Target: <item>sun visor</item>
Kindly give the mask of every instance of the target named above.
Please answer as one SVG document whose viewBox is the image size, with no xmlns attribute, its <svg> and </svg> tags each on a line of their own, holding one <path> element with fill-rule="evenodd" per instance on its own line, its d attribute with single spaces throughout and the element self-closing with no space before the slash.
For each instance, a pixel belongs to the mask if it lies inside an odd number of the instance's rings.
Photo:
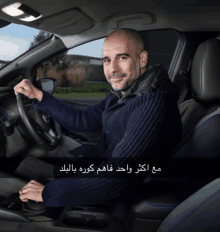
<svg viewBox="0 0 220 232">
<path fill-rule="evenodd" d="M 122 28 L 132 28 L 138 30 L 143 30 L 145 29 L 145 25 L 151 24 L 153 23 L 153 19 L 151 15 L 149 14 L 128 14 L 130 15 L 122 16 L 116 16 L 116 18 L 110 21 L 108 28 L 110 30 Z"/>
<path fill-rule="evenodd" d="M 87 16 L 83 13 L 76 9 L 70 9 L 72 10 L 65 11 L 61 13 L 57 14 L 54 15 L 41 20 L 39 20 L 39 28 L 40 30 L 44 30 L 55 34 L 63 36 L 77 34 L 89 29 L 94 26 L 94 24 L 92 20 Z"/>
</svg>

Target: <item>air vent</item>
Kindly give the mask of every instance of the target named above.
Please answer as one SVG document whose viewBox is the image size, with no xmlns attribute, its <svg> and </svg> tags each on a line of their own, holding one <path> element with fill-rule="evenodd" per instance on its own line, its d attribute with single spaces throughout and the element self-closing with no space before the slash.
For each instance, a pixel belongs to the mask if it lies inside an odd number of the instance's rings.
<svg viewBox="0 0 220 232">
<path fill-rule="evenodd" d="M 34 106 L 31 104 L 27 105 L 26 104 L 25 108 L 27 112 L 28 112 L 34 109 Z"/>
</svg>

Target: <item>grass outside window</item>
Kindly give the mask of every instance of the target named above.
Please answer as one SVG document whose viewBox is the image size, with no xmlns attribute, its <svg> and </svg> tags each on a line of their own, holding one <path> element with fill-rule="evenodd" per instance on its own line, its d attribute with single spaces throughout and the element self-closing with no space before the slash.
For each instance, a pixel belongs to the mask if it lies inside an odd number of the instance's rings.
<svg viewBox="0 0 220 232">
<path fill-rule="evenodd" d="M 61 98 L 69 98 L 88 97 L 105 97 L 109 94 L 111 89 L 111 85 L 109 83 L 101 82 L 85 82 L 84 84 L 83 82 L 83 87 L 74 87 L 76 88 L 70 87 L 57 87 L 55 92 L 53 95 L 54 97 Z"/>
</svg>

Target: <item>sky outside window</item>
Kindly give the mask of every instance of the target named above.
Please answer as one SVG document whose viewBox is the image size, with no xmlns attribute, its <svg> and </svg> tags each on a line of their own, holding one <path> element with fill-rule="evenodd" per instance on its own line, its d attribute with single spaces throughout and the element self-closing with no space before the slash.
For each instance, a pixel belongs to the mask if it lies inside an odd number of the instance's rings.
<svg viewBox="0 0 220 232">
<path fill-rule="evenodd" d="M 31 28 L 26 26 L 14 24 L 10 24 L 10 25 L 0 29 L 0 59 L 2 60 L 9 61 L 13 60 L 28 50 L 30 45 L 31 41 L 34 41 L 34 36 L 38 34 L 39 30 Z"/>
<path fill-rule="evenodd" d="M 34 36 L 38 35 L 39 34 L 39 30 L 25 26 L 16 24 L 11 24 L 5 27 L 1 28 L 0 29 L 0 60 L 7 61 L 11 61 L 21 55 L 28 50 L 29 50 L 30 44 L 34 40 Z M 79 46 L 75 48 L 69 50 L 68 54 L 72 54 L 79 55 L 95 57 L 100 58 L 102 57 L 102 49 L 105 38 L 101 39 L 99 39 Z"/>
<path fill-rule="evenodd" d="M 67 54 L 81 55 L 86 56 L 90 56 L 98 58 L 101 58 L 102 56 L 102 49 L 104 42 L 105 38 L 103 38 L 91 42 L 85 43 L 87 44 L 80 45 L 77 47 L 70 50 L 69 51 Z"/>
</svg>

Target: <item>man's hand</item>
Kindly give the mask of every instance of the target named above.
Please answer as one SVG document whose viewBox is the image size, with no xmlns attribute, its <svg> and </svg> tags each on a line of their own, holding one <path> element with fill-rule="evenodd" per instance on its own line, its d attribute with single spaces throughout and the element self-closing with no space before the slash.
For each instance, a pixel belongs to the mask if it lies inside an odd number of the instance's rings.
<svg viewBox="0 0 220 232">
<path fill-rule="evenodd" d="M 34 86 L 28 79 L 25 79 L 23 80 L 14 87 L 14 91 L 16 96 L 18 92 L 23 94 L 27 96 L 28 98 L 33 99 L 35 98 L 39 100 L 40 102 L 42 99 L 43 95 L 42 91 L 41 91 Z"/>
<path fill-rule="evenodd" d="M 23 202 L 27 202 L 29 200 L 27 199 L 34 200 L 39 202 L 43 202 L 42 195 L 43 190 L 45 186 L 34 180 L 32 180 L 27 184 L 19 191 L 20 197 L 20 198 Z"/>
</svg>

